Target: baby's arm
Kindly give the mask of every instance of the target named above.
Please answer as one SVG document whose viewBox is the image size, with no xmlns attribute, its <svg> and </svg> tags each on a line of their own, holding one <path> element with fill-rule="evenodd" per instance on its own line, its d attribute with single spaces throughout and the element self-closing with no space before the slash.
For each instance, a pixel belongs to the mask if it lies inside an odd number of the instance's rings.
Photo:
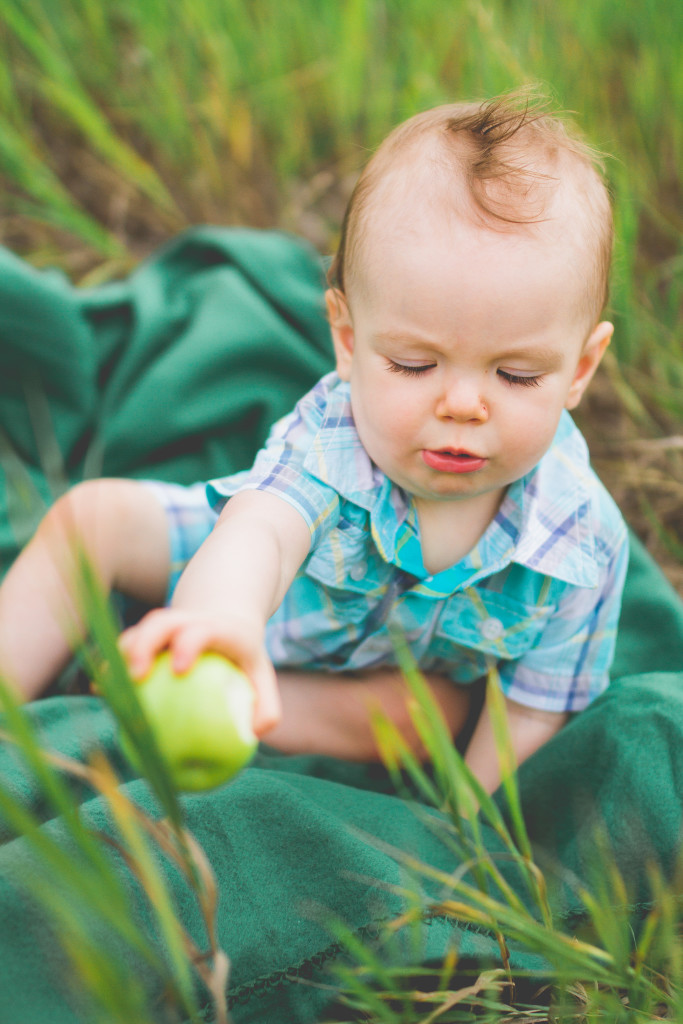
<svg viewBox="0 0 683 1024">
<path fill-rule="evenodd" d="M 505 701 L 509 733 L 517 767 L 557 733 L 569 718 L 566 713 L 542 711 L 510 700 L 506 696 Z M 466 752 L 465 761 L 487 791 L 492 793 L 501 782 L 501 772 L 489 708 L 485 703 Z"/>
<path fill-rule="evenodd" d="M 372 725 L 372 712 L 379 711 L 397 727 L 413 752 L 421 759 L 426 759 L 427 754 L 412 723 L 407 702 L 409 690 L 398 668 L 387 667 L 352 673 L 307 672 L 291 670 L 278 672 L 278 681 L 283 707 L 283 719 L 264 738 L 267 743 L 288 754 L 318 753 L 351 761 L 378 761 L 380 757 Z M 448 677 L 426 673 L 425 678 L 453 736 L 461 732 L 467 718 L 470 701 L 469 688 L 456 686 Z"/>
<path fill-rule="evenodd" d="M 282 499 L 263 491 L 245 490 L 229 500 L 212 532 L 188 565 L 175 590 L 171 608 L 153 611 L 123 635 L 122 646 L 133 674 L 139 676 L 146 672 L 155 654 L 165 648 L 170 648 L 175 670 L 180 673 L 187 671 L 202 652 L 210 650 L 223 654 L 239 665 L 253 681 L 257 696 L 254 725 L 258 734 L 265 732 L 279 720 L 281 712 L 274 671 L 264 647 L 265 624 L 280 603 L 310 548 L 310 530 L 300 513 Z"/>
</svg>

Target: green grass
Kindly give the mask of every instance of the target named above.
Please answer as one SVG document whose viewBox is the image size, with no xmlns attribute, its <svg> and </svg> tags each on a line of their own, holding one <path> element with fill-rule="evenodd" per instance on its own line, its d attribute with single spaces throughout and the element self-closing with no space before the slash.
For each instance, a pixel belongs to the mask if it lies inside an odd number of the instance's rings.
<svg viewBox="0 0 683 1024">
<path fill-rule="evenodd" d="M 395 786 L 452 854 L 453 870 L 445 871 L 367 835 L 401 866 L 401 886 L 392 886 L 406 908 L 398 918 L 382 925 L 373 941 L 362 941 L 340 922 L 328 921 L 329 929 L 346 954 L 333 969 L 336 1000 L 327 1022 L 363 1021 L 367 1024 L 507 1024 L 648 1024 L 661 1020 L 683 1023 L 683 863 L 668 883 L 654 867 L 650 872 L 651 908 L 634 923 L 626 889 L 605 837 L 591 835 L 596 876 L 589 880 L 563 879 L 584 911 L 579 929 L 572 932 L 555 919 L 549 880 L 535 861 L 521 810 L 504 708 L 495 669 L 488 680 L 488 697 L 504 781 L 500 803 L 486 793 L 456 751 L 440 710 L 406 647 L 397 636 L 398 660 L 408 685 L 410 716 L 428 754 L 430 768 L 416 760 L 394 726 L 378 714 L 374 722 L 378 743 Z M 197 1001 L 197 983 L 212 997 L 215 1024 L 227 1024 L 228 958 L 215 941 L 217 890 L 206 856 L 184 828 L 182 807 L 140 708 L 117 647 L 117 623 L 86 562 L 81 562 L 80 605 L 89 627 L 89 643 L 80 656 L 135 750 L 159 811 L 150 817 L 130 797 L 100 752 L 86 764 L 46 751 L 10 688 L 0 680 L 1 743 L 14 743 L 35 790 L 63 826 L 60 841 L 6 781 L 0 778 L 0 816 L 24 842 L 21 876 L 31 898 L 42 906 L 73 969 L 69 979 L 92 1020 L 106 1024 L 149 1024 L 158 1019 L 198 1023 L 206 1018 Z M 421 930 L 431 918 L 450 921 L 455 930 L 471 927 L 490 938 L 489 965 L 460 963 L 455 941 L 440 963 L 423 963 Z M 183 876 L 196 898 L 206 930 L 208 952 L 201 951 L 185 930 L 164 861 Z M 64 781 L 71 775 L 107 803 L 111 824 L 106 833 L 89 830 L 78 799 Z M 126 864 L 149 911 L 149 924 L 141 930 L 139 911 L 111 858 L 112 851 Z M 155 1004 L 141 979 L 152 970 L 165 989 L 164 1009 Z M 131 956 L 144 968 L 139 978 L 130 976 Z M 514 967 L 510 956 L 522 953 L 529 967 Z"/>
<path fill-rule="evenodd" d="M 161 1017 L 195 1024 L 205 1020 L 196 993 L 200 980 L 211 997 L 215 1024 L 228 1024 L 226 997 L 230 962 L 215 940 L 217 894 L 214 876 L 205 854 L 185 828 L 179 799 L 145 718 L 118 648 L 118 622 L 88 563 L 81 558 L 77 598 L 88 627 L 87 642 L 78 653 L 85 670 L 107 702 L 118 727 L 132 745 L 160 812 L 149 816 L 119 787 L 120 780 L 102 752 L 94 752 L 88 764 L 45 750 L 8 681 L 0 678 L 0 744 L 13 743 L 32 785 L 55 817 L 61 820 L 66 843 L 51 835 L 35 812 L 25 805 L 9 780 L 0 778 L 0 820 L 25 841 L 25 852 L 17 874 L 29 898 L 42 906 L 74 971 L 69 984 L 78 1006 L 99 1024 L 150 1024 Z M 183 925 L 168 876 L 168 864 L 180 872 L 197 901 L 206 931 L 208 951 L 200 950 Z M 106 802 L 112 825 L 107 832 L 93 832 L 82 818 L 78 801 L 65 781 L 73 776 Z M 152 923 L 141 928 L 138 909 L 111 857 L 112 850 L 127 865 Z M 131 977 L 131 959 L 160 980 L 167 1010 L 161 1012 L 138 976 Z"/>
<path fill-rule="evenodd" d="M 607 837 L 597 832 L 591 836 L 593 860 L 599 867 L 589 884 L 568 880 L 583 908 L 583 924 L 574 935 L 553 920 L 547 880 L 534 860 L 521 811 L 502 697 L 494 669 L 490 674 L 487 691 L 503 778 L 503 809 L 483 791 L 450 741 L 449 731 L 407 648 L 399 645 L 400 663 L 411 694 L 410 715 L 430 756 L 433 772 L 416 762 L 393 727 L 379 715 L 375 723 L 379 743 L 398 790 L 411 799 L 406 777 L 424 801 L 446 814 L 446 820 L 432 825 L 453 853 L 454 871 L 442 872 L 397 848 L 390 851 L 404 867 L 407 881 L 401 892 L 408 910 L 385 927 L 372 947 L 361 944 L 338 925 L 338 938 L 349 950 L 351 965 L 343 964 L 336 971 L 342 993 L 330 1022 L 363 1021 L 367 1024 L 453 1024 L 520 1022 L 551 1024 L 644 1024 L 658 1020 L 683 1021 L 681 870 L 668 885 L 654 868 L 650 871 L 651 909 L 637 925 L 631 919 L 626 885 L 615 863 Z M 456 943 L 440 964 L 427 967 L 416 957 L 414 964 L 391 957 L 396 938 L 430 917 L 448 918 L 456 927 L 474 927 L 496 938 L 497 950 L 490 957 L 499 964 L 460 965 Z M 482 824 L 492 828 L 502 845 L 495 855 L 482 841 Z M 536 965 L 513 970 L 508 959 L 511 948 Z M 438 899 L 424 896 L 424 881 L 442 886 Z M 514 887 L 507 882 L 513 864 L 519 881 Z"/>
<path fill-rule="evenodd" d="M 618 248 L 613 293 L 618 322 L 617 350 L 624 365 L 641 368 L 640 388 L 668 410 L 677 398 L 667 389 L 683 384 L 680 334 L 676 330 L 681 306 L 681 169 L 683 165 L 683 8 L 651 0 L 539 0 L 512 4 L 499 0 L 384 0 L 281 4 L 274 0 L 179 0 L 173 6 L 156 0 L 31 0 L 3 0 L 0 16 L 0 131 L 6 210 L 46 225 L 59 225 L 90 249 L 92 262 L 136 254 L 192 221 L 247 221 L 296 227 L 296 189 L 317 178 L 319 188 L 352 174 L 393 124 L 423 107 L 457 97 L 484 97 L 535 81 L 545 85 L 560 107 L 572 110 L 592 142 L 612 155 L 609 172 L 617 204 Z M 320 241 L 332 248 L 339 221 L 332 208 L 319 227 Z"/>
</svg>

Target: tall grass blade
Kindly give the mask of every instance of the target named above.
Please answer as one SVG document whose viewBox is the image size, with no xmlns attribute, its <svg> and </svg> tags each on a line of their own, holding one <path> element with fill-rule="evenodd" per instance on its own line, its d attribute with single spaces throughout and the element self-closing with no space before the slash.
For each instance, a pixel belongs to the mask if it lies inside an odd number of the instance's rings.
<svg viewBox="0 0 683 1024">
<path fill-rule="evenodd" d="M 115 136 L 101 109 L 96 106 L 82 88 L 75 70 L 54 35 L 48 40 L 44 31 L 45 24 L 35 25 L 25 7 L 18 7 L 12 0 L 6 0 L 3 10 L 5 24 L 32 56 L 40 73 L 36 78 L 36 85 L 46 101 L 64 112 L 73 123 L 102 155 L 125 177 L 167 210 L 175 210 L 175 205 L 168 191 L 152 167 L 145 161 L 126 143 Z"/>
<path fill-rule="evenodd" d="M 106 700 L 118 724 L 135 751 L 147 779 L 165 814 L 180 834 L 182 826 L 182 816 L 176 792 L 171 784 L 165 764 L 143 712 L 125 662 L 118 646 L 118 625 L 107 596 L 104 592 L 91 564 L 75 540 L 75 553 L 78 569 L 76 583 L 79 588 L 79 604 L 83 619 L 88 623 L 91 641 L 96 652 L 96 658 L 85 645 L 79 653 L 91 677 Z"/>
<path fill-rule="evenodd" d="M 164 948 L 169 955 L 171 972 L 185 1007 L 195 1016 L 198 1012 L 186 950 L 183 930 L 179 922 L 168 885 L 151 854 L 147 839 L 128 803 L 119 790 L 117 781 L 111 768 L 103 757 L 98 757 L 93 764 L 101 780 L 101 790 L 113 814 L 114 819 L 129 855 L 129 862 L 144 889 L 157 921 Z"/>
<path fill-rule="evenodd" d="M 0 679 L 0 705 L 4 727 L 1 736 L 3 742 L 15 743 L 53 810 L 63 823 L 65 833 L 78 851 L 79 861 L 74 860 L 73 852 L 62 848 L 41 826 L 41 821 L 0 781 L 0 812 L 14 832 L 25 839 L 36 854 L 36 863 L 42 870 L 37 874 L 31 873 L 31 883 L 39 884 L 40 876 L 60 881 L 72 897 L 78 893 L 76 905 L 80 904 L 112 926 L 140 957 L 158 967 L 158 960 L 134 921 L 128 897 L 110 862 L 105 856 L 102 846 L 82 822 L 77 806 L 57 773 L 52 767 L 10 687 Z"/>
<path fill-rule="evenodd" d="M 5 204 L 26 217 L 39 219 L 65 230 L 82 239 L 109 257 L 119 257 L 126 251 L 124 246 L 108 231 L 82 210 L 69 192 L 52 172 L 44 155 L 37 151 L 25 131 L 17 127 L 0 113 L 0 168 L 8 180 L 33 199 L 32 203 L 10 195 L 5 196 Z"/>
</svg>

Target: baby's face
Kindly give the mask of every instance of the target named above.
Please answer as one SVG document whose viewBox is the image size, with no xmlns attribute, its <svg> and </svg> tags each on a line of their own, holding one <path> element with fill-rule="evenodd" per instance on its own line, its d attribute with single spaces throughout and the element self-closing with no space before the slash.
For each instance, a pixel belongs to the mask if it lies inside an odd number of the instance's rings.
<svg viewBox="0 0 683 1024">
<path fill-rule="evenodd" d="M 335 291 L 327 294 L 339 374 L 351 384 L 352 409 L 359 435 L 371 458 L 391 479 L 421 502 L 474 501 L 486 509 L 495 508 L 508 485 L 531 470 L 549 447 L 563 409 L 576 406 L 611 336 L 611 324 L 601 323 L 590 334 L 581 311 L 578 259 L 553 223 L 500 230 L 433 214 L 377 232 L 363 250 L 362 281 L 357 279 L 348 305 Z"/>
</svg>

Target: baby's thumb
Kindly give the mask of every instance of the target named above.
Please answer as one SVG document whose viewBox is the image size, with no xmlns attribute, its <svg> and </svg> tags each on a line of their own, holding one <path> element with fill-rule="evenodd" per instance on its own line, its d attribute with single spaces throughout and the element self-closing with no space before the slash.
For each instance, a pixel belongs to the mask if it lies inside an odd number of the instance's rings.
<svg viewBox="0 0 683 1024">
<path fill-rule="evenodd" d="M 255 692 L 255 700 L 253 726 L 255 734 L 260 737 L 272 729 L 280 720 L 282 716 L 282 705 L 275 672 L 270 660 L 264 656 L 249 673 Z"/>
</svg>

